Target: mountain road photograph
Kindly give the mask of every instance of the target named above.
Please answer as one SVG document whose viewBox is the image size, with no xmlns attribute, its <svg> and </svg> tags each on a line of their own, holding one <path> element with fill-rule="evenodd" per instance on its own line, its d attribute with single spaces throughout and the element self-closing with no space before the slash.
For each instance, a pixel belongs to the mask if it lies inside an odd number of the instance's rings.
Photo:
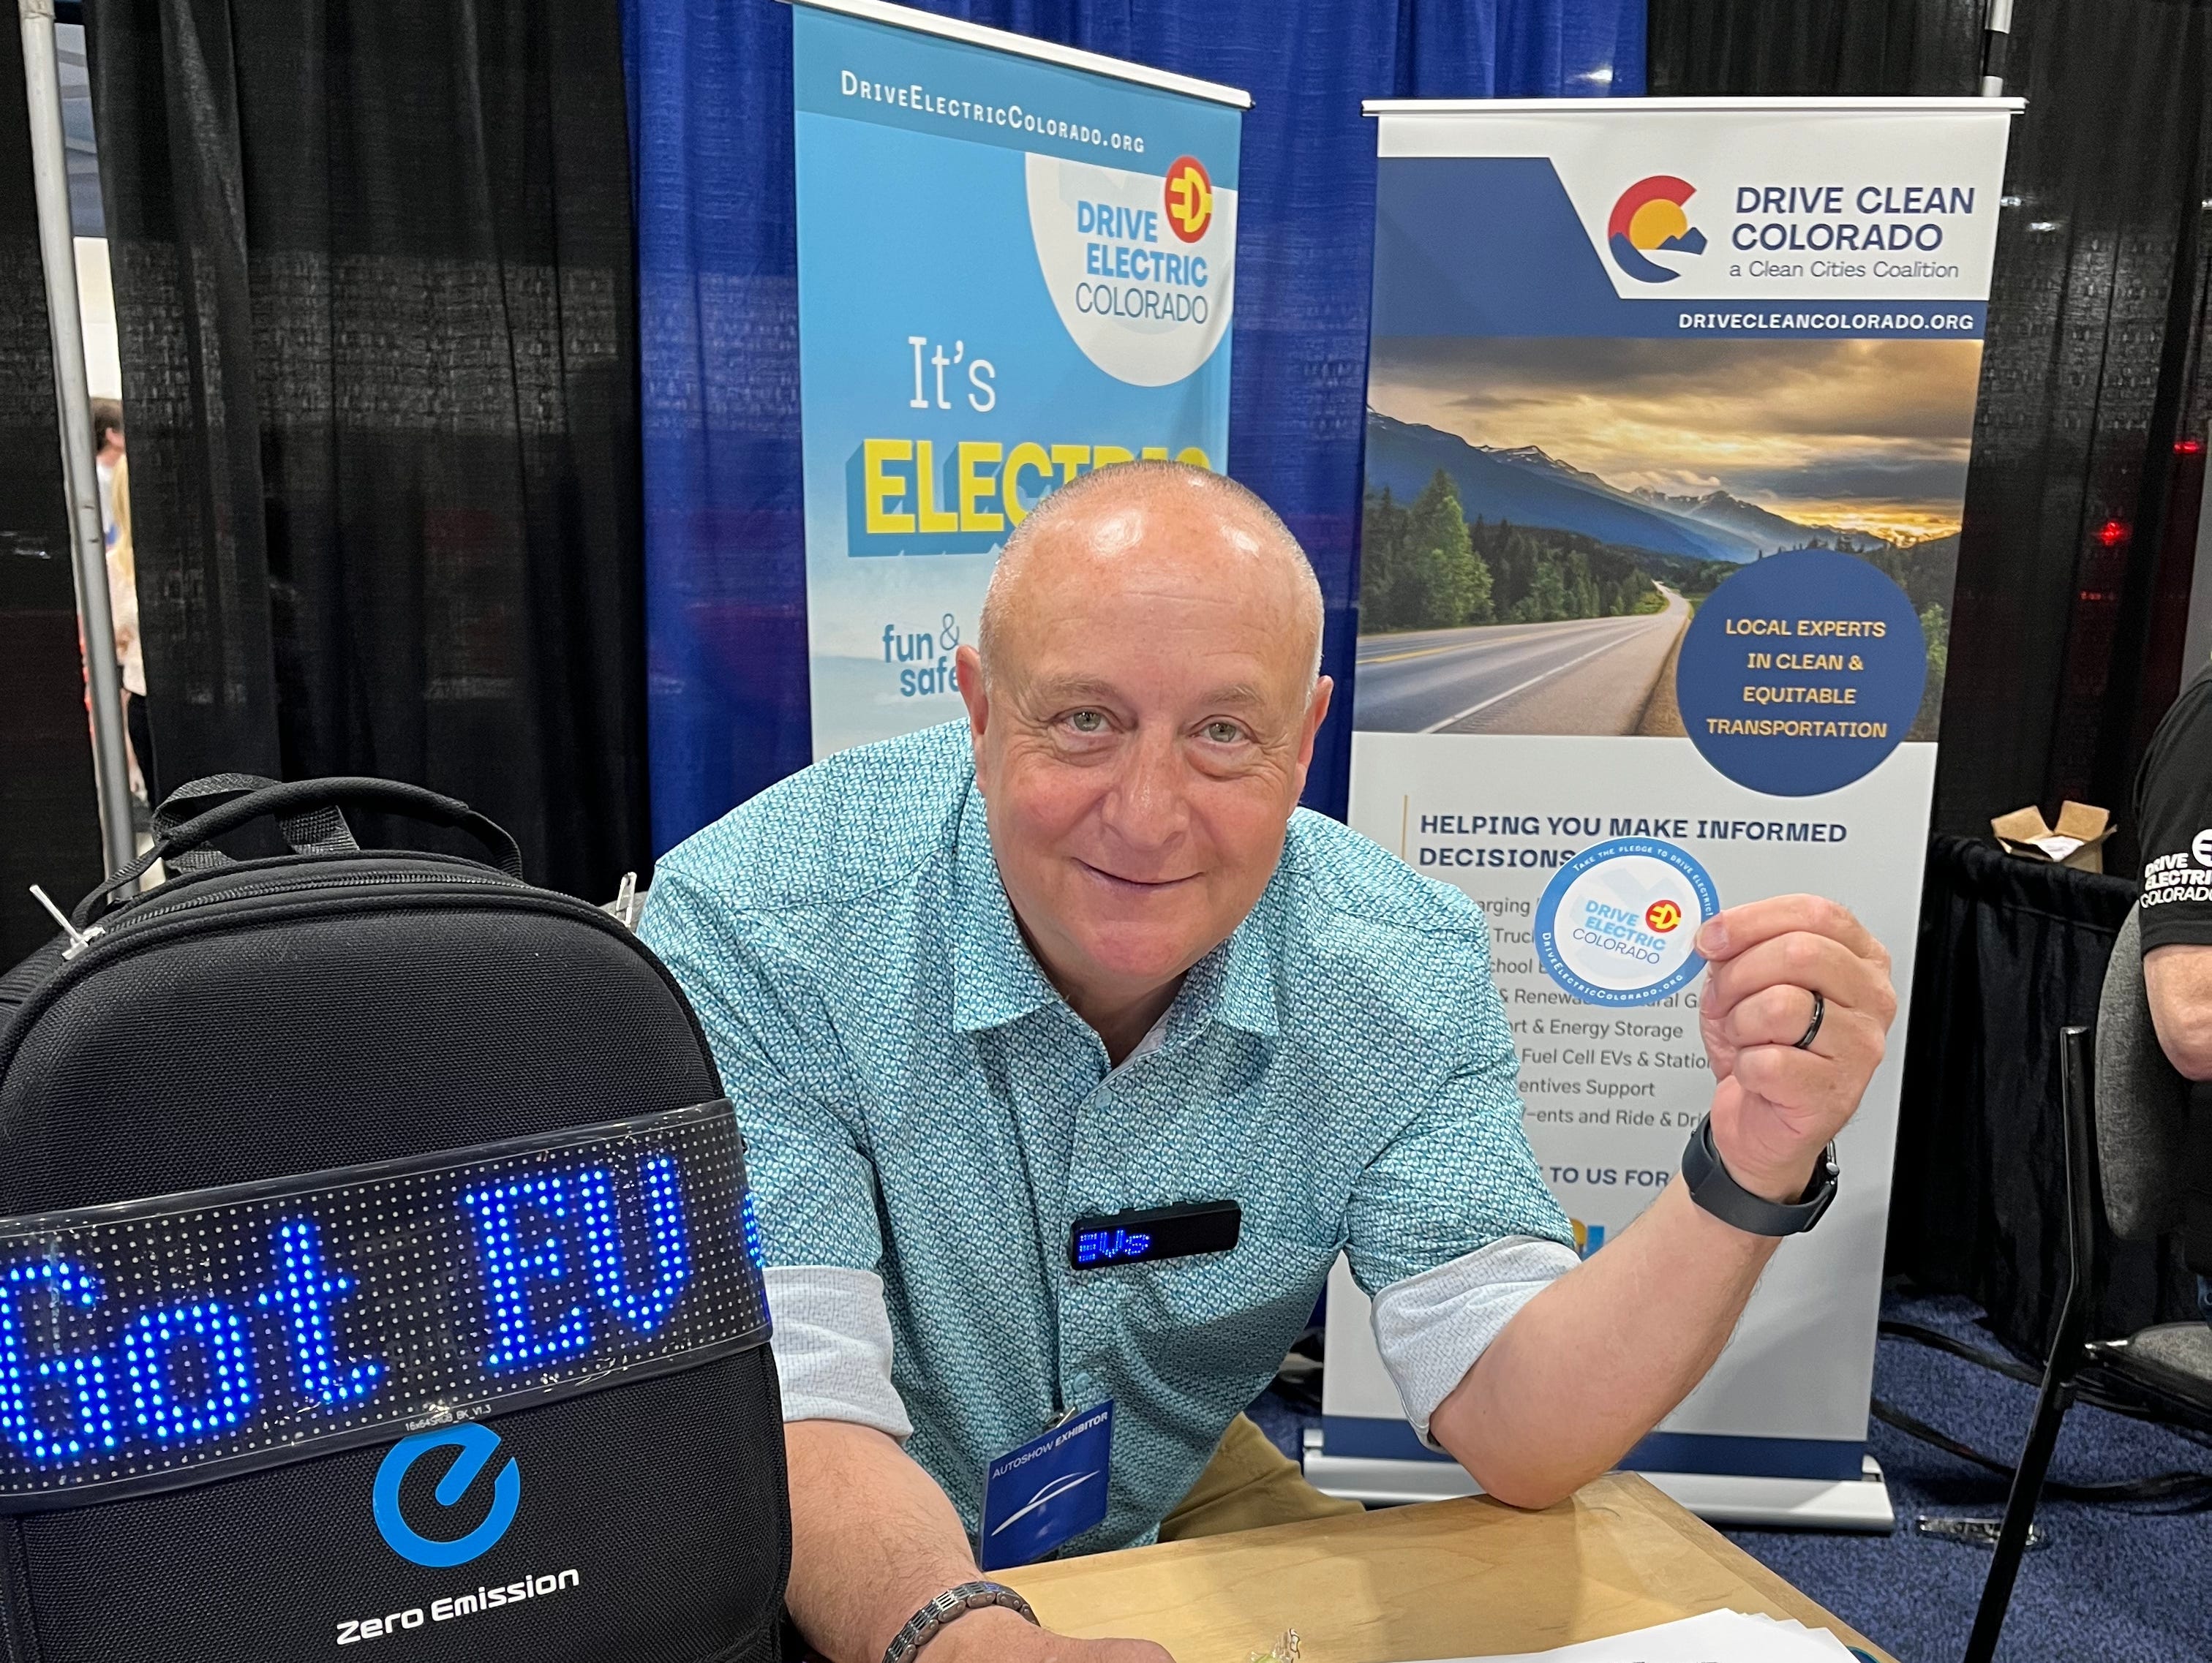
<svg viewBox="0 0 2212 1663">
<path fill-rule="evenodd" d="M 1682 736 L 1673 684 L 1680 640 L 1698 607 L 1733 573 L 1784 550 L 1824 547 L 1865 561 L 1894 580 L 1911 601 L 1929 646 L 1928 688 L 1909 737 L 1936 737 L 1979 343 L 1924 340 L 1378 338 L 1371 371 L 1361 550 L 1360 621 L 1353 726 L 1376 731 Z"/>
<path fill-rule="evenodd" d="M 1605 618 L 1563 620 L 1516 626 L 1476 626 L 1360 638 L 1357 677 L 1362 727 L 1396 731 L 1633 734 L 1640 731 L 1652 690 L 1671 659 L 1692 611 L 1683 595 L 1656 585 L 1666 603 L 1662 611 Z"/>
</svg>

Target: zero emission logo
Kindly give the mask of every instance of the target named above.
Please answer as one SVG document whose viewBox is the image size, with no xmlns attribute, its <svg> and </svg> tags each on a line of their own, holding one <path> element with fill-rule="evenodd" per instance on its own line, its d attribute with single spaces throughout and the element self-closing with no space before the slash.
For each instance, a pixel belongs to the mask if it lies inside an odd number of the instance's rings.
<svg viewBox="0 0 2212 1663">
<path fill-rule="evenodd" d="M 1703 254 L 1708 244 L 1701 230 L 1691 224 L 1683 206 L 1695 192 L 1695 187 L 1678 177 L 1660 175 L 1645 178 L 1627 188 L 1615 202 L 1607 222 L 1607 244 L 1616 264 L 1629 276 L 1650 284 L 1674 281 L 1682 274 L 1646 257 L 1650 253 Z"/>
<path fill-rule="evenodd" d="M 1196 157 L 1184 155 L 1171 165 L 1167 173 L 1164 190 L 1164 204 L 1168 224 L 1173 234 L 1184 243 L 1195 243 L 1202 238 L 1213 216 L 1213 197 L 1210 176 Z"/>
<path fill-rule="evenodd" d="M 418 1565 L 444 1569 L 466 1563 L 487 1552 L 500 1541 L 514 1521 L 520 1500 L 521 1480 L 518 1462 L 510 1456 L 495 1477 L 490 1508 L 482 1522 L 459 1537 L 426 1537 L 406 1520 L 401 1508 L 401 1493 L 407 1474 L 420 1459 L 447 1447 L 458 1452 L 433 1491 L 439 1507 L 448 1509 L 459 1504 L 501 1444 L 499 1436 L 483 1423 L 470 1422 L 410 1436 L 392 1446 L 378 1469 L 373 1490 L 373 1512 L 378 1531 L 396 1554 Z"/>
</svg>

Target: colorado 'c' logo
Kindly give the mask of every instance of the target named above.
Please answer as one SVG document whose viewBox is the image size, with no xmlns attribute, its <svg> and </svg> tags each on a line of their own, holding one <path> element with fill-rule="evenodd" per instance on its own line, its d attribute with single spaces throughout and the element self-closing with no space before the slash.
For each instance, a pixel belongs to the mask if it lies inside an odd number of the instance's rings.
<svg viewBox="0 0 2212 1663">
<path fill-rule="evenodd" d="M 1645 911 L 1644 920 L 1648 927 L 1658 933 L 1666 933 L 1674 929 L 1681 922 L 1682 912 L 1679 904 L 1670 900 L 1662 899 L 1652 903 Z"/>
<path fill-rule="evenodd" d="M 1203 166 L 1195 157 L 1186 155 L 1175 161 L 1167 171 L 1164 189 L 1164 211 L 1170 228 L 1179 240 L 1192 244 L 1202 239 L 1213 216 L 1213 201 L 1210 177 Z"/>
<path fill-rule="evenodd" d="M 1690 223 L 1684 208 L 1696 188 L 1680 178 L 1659 174 L 1641 180 L 1626 189 L 1614 204 L 1607 222 L 1607 244 L 1616 264 L 1630 277 L 1650 284 L 1674 281 L 1681 273 L 1646 256 L 1650 253 L 1700 255 L 1707 246 L 1703 232 Z"/>
</svg>

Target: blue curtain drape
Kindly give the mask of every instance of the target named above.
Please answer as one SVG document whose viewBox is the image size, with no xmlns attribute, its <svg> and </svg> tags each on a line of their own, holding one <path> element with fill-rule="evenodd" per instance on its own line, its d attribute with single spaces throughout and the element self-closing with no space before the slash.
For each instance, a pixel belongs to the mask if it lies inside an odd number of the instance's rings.
<svg viewBox="0 0 2212 1663">
<path fill-rule="evenodd" d="M 640 273 L 653 840 L 658 853 L 810 760 L 793 218 L 789 9 L 771 0 L 625 0 Z M 1374 183 L 1374 131 L 1359 113 L 1364 98 L 1639 94 L 1644 82 L 1645 0 L 925 0 L 927 9 L 1249 89 L 1255 100 L 1243 129 L 1230 470 L 1272 503 L 1309 549 L 1329 606 L 1325 667 L 1344 685 L 1353 654 Z M 1305 800 L 1340 816 L 1346 799 L 1350 727 L 1340 715 L 1322 732 Z"/>
</svg>

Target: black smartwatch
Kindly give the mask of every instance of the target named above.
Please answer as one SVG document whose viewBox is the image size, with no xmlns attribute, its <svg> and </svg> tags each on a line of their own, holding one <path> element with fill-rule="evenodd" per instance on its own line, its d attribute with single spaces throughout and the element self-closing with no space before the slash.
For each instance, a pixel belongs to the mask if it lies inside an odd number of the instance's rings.
<svg viewBox="0 0 2212 1663">
<path fill-rule="evenodd" d="M 1692 1199 L 1705 1210 L 1734 1227 L 1756 1235 L 1781 1237 L 1811 1230 L 1832 1204 L 1838 1191 L 1839 1166 L 1832 1141 L 1824 1150 L 1807 1192 L 1795 1203 L 1778 1205 L 1747 1191 L 1729 1174 L 1714 1144 L 1710 1113 L 1700 1121 L 1685 1149 L 1681 1166 Z"/>
<path fill-rule="evenodd" d="M 935 1597 L 914 1615 L 886 1648 L 882 1663 L 907 1663 L 949 1624 L 969 1611 L 993 1607 L 1011 1608 L 1035 1625 L 1038 1620 L 1027 1601 L 1013 1589 L 989 1581 L 977 1581 L 957 1586 Z"/>
</svg>

